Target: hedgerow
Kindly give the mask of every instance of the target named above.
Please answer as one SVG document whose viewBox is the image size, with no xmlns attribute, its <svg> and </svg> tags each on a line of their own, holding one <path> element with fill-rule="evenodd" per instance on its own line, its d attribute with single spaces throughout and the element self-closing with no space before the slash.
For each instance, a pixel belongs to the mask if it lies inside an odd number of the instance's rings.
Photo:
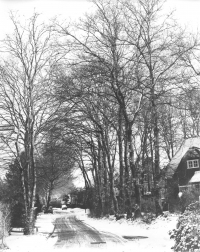
<svg viewBox="0 0 200 252">
<path fill-rule="evenodd" d="M 200 202 L 196 202 L 189 205 L 181 216 L 179 217 L 176 229 L 173 230 L 169 232 L 170 236 L 170 238 L 175 240 L 175 244 L 173 248 L 175 252 L 200 252 Z"/>
</svg>

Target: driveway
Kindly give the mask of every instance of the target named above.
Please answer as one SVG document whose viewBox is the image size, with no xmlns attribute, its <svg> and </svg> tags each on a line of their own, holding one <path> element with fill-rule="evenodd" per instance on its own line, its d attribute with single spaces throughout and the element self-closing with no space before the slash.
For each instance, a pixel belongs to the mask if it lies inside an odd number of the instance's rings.
<svg viewBox="0 0 200 252">
<path fill-rule="evenodd" d="M 77 247 L 103 248 L 116 246 L 117 247 L 122 246 L 127 242 L 124 239 L 114 234 L 105 232 L 101 232 L 90 226 L 85 223 L 74 214 L 68 213 L 67 212 L 60 214 L 60 217 L 57 217 L 54 222 L 54 229 L 50 236 L 53 237 L 57 236 L 57 241 L 54 246 L 57 248 L 68 248 Z"/>
</svg>

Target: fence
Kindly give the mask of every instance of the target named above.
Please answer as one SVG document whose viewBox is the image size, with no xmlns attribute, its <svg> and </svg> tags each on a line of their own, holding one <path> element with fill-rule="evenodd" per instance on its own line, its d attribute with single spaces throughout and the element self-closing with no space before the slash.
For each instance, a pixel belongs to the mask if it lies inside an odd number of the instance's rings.
<svg viewBox="0 0 200 252">
<path fill-rule="evenodd" d="M 200 193 L 200 184 L 188 184 L 190 185 L 180 186 L 179 187 L 179 192 L 183 192 L 195 190 L 195 191 L 199 191 Z"/>
</svg>

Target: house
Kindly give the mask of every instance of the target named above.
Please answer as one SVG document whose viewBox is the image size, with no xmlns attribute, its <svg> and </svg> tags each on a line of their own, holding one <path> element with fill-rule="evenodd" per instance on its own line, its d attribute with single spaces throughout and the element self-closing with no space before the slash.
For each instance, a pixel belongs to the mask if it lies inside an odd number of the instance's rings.
<svg viewBox="0 0 200 252">
<path fill-rule="evenodd" d="M 165 176 L 167 183 L 168 186 L 173 183 L 176 184 L 178 189 L 177 192 L 182 192 L 186 190 L 197 189 L 199 190 L 200 186 L 200 137 L 197 137 L 193 138 L 185 139 L 176 153 L 167 166 L 165 170 Z"/>
</svg>

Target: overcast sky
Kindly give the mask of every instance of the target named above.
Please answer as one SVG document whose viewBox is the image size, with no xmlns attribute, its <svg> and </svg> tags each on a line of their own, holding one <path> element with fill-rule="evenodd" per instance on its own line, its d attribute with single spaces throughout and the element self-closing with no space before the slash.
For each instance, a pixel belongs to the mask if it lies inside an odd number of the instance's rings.
<svg viewBox="0 0 200 252">
<path fill-rule="evenodd" d="M 77 18 L 84 14 L 87 10 L 88 11 L 91 5 L 87 0 L 0 0 L 0 37 L 11 29 L 11 25 L 9 21 L 9 13 L 12 9 L 12 11 L 18 11 L 19 15 L 22 16 L 29 17 L 33 14 L 34 10 L 37 12 L 42 14 L 42 18 L 47 20 L 53 17 L 58 16 L 62 17 L 64 19 L 68 18 L 72 19 Z"/>
<path fill-rule="evenodd" d="M 185 24 L 189 27 L 195 29 L 196 29 L 198 26 L 200 30 L 200 0 L 166 0 L 166 8 L 172 8 L 176 9 L 175 15 L 176 17 L 180 22 L 180 23 Z"/>
<path fill-rule="evenodd" d="M 38 12 L 43 14 L 44 19 L 48 19 L 55 16 L 55 15 L 59 16 L 63 18 L 70 18 L 72 19 L 77 18 L 84 14 L 84 13 L 90 9 L 91 3 L 86 0 L 0 0 L 0 39 L 5 33 L 10 31 L 11 27 L 9 23 L 9 10 L 18 11 L 21 16 L 25 15 L 26 17 L 30 17 L 34 10 L 34 9 Z M 165 6 L 166 10 L 171 9 L 176 9 L 176 18 L 183 24 L 185 24 L 194 29 L 198 26 L 200 27 L 200 0 L 167 0 Z"/>
</svg>

